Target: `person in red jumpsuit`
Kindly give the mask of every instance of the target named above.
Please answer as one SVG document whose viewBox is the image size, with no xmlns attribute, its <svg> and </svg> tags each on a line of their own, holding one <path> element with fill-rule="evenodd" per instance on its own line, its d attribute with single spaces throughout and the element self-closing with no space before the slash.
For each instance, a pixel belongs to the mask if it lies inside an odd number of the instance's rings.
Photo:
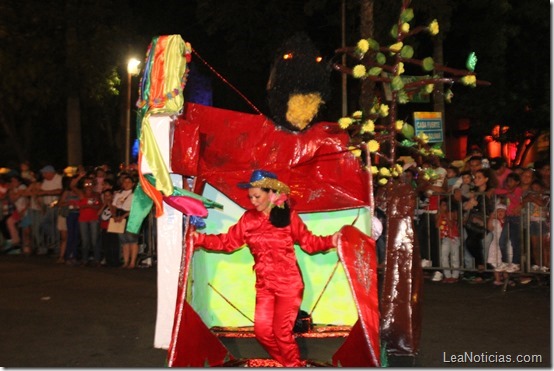
<svg viewBox="0 0 554 371">
<path fill-rule="evenodd" d="M 214 235 L 198 233 L 193 234 L 195 249 L 202 247 L 208 250 L 226 252 L 233 252 L 247 244 L 254 258 L 254 269 L 256 276 L 256 301 L 254 323 L 254 331 L 256 338 L 266 350 L 271 357 L 286 367 L 298 367 L 306 365 L 301 359 L 298 346 L 293 335 L 293 327 L 302 301 L 304 285 L 301 273 L 295 255 L 294 244 L 298 243 L 303 250 L 310 254 L 329 250 L 337 245 L 339 233 L 327 236 L 317 236 L 311 233 L 296 212 L 290 209 L 287 198 L 290 192 L 289 187 L 278 180 L 276 174 L 262 170 L 255 170 L 248 183 L 239 183 L 239 187 L 248 189 L 248 196 L 254 208 L 246 211 L 235 225 L 231 226 L 227 233 Z"/>
</svg>

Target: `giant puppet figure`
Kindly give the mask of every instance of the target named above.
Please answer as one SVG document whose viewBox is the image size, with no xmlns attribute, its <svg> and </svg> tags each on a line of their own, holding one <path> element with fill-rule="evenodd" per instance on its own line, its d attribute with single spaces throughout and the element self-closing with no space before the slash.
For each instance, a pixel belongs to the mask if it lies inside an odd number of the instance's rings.
<svg viewBox="0 0 554 371">
<path fill-rule="evenodd" d="M 250 206 L 244 192 L 235 185 L 248 177 L 253 169 L 261 168 L 275 173 L 290 186 L 292 206 L 315 234 L 327 234 L 342 227 L 337 251 L 314 257 L 296 250 L 306 287 L 302 307 L 312 314 L 314 323 L 334 323 L 351 328 L 346 342 L 332 357 L 332 364 L 346 366 L 378 366 L 380 362 L 379 327 L 375 243 L 368 235 L 371 229 L 370 183 L 368 173 L 347 148 L 348 137 L 334 122 L 316 122 L 318 110 L 329 94 L 313 74 L 307 84 L 298 83 L 293 95 L 283 83 L 282 73 L 291 73 L 290 63 L 283 64 L 282 54 L 290 54 L 284 62 L 300 63 L 296 68 L 307 61 L 326 79 L 328 71 L 305 38 L 298 36 L 286 44 L 274 66 L 268 86 L 268 98 L 275 103 L 284 94 L 294 97 L 293 102 L 271 104 L 273 120 L 261 114 L 248 114 L 183 102 L 183 96 L 192 48 L 177 35 L 154 37 L 148 50 L 138 103 L 140 180 L 127 229 L 136 231 L 151 208 L 155 207 L 158 225 L 158 282 L 159 296 L 155 346 L 168 348 L 168 366 L 222 366 L 236 359 L 219 340 L 212 329 L 217 326 L 240 327 L 251 325 L 254 302 L 254 278 L 251 256 L 242 251 L 229 255 L 200 251 L 194 253 L 190 233 L 205 218 L 206 233 L 224 232 Z"/>
</svg>

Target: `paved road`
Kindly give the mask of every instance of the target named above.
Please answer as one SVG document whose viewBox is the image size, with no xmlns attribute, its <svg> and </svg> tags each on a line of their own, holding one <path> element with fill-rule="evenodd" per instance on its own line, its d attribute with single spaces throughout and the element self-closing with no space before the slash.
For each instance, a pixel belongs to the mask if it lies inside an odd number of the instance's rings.
<svg viewBox="0 0 554 371">
<path fill-rule="evenodd" d="M 164 367 L 166 351 L 153 348 L 154 330 L 156 315 L 156 268 L 130 269 L 73 267 L 55 264 L 53 258 L 13 256 L 0 256 L 0 367 Z M 473 366 L 493 367 L 504 366 L 535 367 L 551 367 L 551 304 L 550 287 L 534 283 L 509 289 L 506 293 L 491 284 L 471 285 L 466 283 L 448 284 L 425 282 L 421 350 L 417 357 L 395 357 L 390 360 L 390 366 L 458 367 Z M 300 339 L 302 356 L 323 361 L 328 360 L 343 340 Z M 456 361 L 464 353 L 494 358 L 510 355 L 514 361 L 517 355 L 539 355 L 542 360 L 529 363 L 464 363 L 452 362 L 452 355 Z M 225 344 L 236 357 L 264 357 L 264 352 L 253 339 L 225 339 Z"/>
</svg>

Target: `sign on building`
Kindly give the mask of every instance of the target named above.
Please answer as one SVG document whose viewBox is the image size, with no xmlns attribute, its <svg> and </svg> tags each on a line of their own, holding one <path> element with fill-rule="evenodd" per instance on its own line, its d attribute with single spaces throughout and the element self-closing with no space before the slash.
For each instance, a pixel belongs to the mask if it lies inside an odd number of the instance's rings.
<svg viewBox="0 0 554 371">
<path fill-rule="evenodd" d="M 443 129 L 442 116 L 441 112 L 414 112 L 414 124 L 415 132 L 416 136 L 421 133 L 425 133 L 429 139 L 429 143 L 434 143 L 443 142 Z"/>
</svg>

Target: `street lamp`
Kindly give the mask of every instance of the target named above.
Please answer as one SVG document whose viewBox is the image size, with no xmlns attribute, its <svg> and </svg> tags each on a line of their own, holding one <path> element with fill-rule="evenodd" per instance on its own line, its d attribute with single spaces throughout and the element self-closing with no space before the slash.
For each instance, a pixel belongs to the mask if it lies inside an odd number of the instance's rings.
<svg viewBox="0 0 554 371">
<path fill-rule="evenodd" d="M 140 71 L 140 61 L 134 58 L 128 59 L 127 70 L 127 93 L 126 102 L 125 143 L 125 165 L 127 169 L 131 161 L 130 160 L 131 121 L 131 94 L 132 76 L 138 75 Z"/>
</svg>

